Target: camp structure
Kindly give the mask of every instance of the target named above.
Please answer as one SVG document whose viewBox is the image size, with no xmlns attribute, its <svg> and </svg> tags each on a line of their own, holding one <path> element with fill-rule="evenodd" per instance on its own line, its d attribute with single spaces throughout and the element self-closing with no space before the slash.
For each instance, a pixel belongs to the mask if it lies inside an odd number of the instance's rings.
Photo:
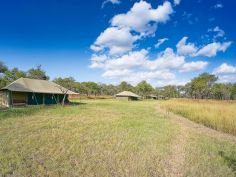
<svg viewBox="0 0 236 177">
<path fill-rule="evenodd" d="M 146 98 L 148 99 L 157 100 L 159 98 L 155 95 L 148 95 Z"/>
<path fill-rule="evenodd" d="M 32 105 L 40 105 L 44 104 L 46 105 L 57 104 L 62 103 L 64 99 L 65 103 L 69 102 L 68 97 L 69 95 L 78 94 L 76 93 L 71 91 L 53 82 L 45 80 L 41 80 L 25 78 L 20 78 L 7 86 L 1 89 L 0 88 L 1 101 L 0 105 L 7 107 L 15 106 Z M 65 100 L 64 97 L 65 95 Z"/>
<path fill-rule="evenodd" d="M 137 100 L 141 97 L 140 96 L 132 92 L 128 91 L 125 91 L 121 92 L 117 94 L 116 95 L 116 99 L 123 100 L 129 100 L 127 101 L 132 100 Z"/>
</svg>

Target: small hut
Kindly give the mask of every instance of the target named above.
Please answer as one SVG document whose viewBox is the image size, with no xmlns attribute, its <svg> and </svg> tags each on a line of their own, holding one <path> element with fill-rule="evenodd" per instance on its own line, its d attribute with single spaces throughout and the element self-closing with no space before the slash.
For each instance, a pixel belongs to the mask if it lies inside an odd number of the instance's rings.
<svg viewBox="0 0 236 177">
<path fill-rule="evenodd" d="M 57 104 L 62 103 L 62 102 L 65 96 L 65 103 L 69 102 L 68 97 L 69 95 L 78 94 L 76 93 L 71 91 L 53 82 L 45 80 L 41 80 L 25 78 L 20 78 L 7 86 L 1 89 L 0 90 L 2 98 L 1 101 L 3 106 L 7 107 L 14 106 L 35 105 L 40 105 L 44 104 L 46 105 Z"/>
<path fill-rule="evenodd" d="M 128 101 L 132 100 L 136 100 L 140 99 L 140 96 L 132 92 L 128 91 L 125 91 L 121 92 L 117 94 L 116 95 L 116 99 L 123 100 L 128 100 Z"/>
<path fill-rule="evenodd" d="M 148 95 L 146 98 L 148 99 L 157 100 L 159 98 L 155 95 Z"/>
</svg>

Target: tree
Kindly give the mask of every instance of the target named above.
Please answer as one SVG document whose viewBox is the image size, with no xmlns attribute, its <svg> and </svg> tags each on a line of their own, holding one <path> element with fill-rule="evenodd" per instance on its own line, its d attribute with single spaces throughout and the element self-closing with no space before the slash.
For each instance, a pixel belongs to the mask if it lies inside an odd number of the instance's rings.
<svg viewBox="0 0 236 177">
<path fill-rule="evenodd" d="M 140 95 L 142 95 L 145 99 L 147 95 L 150 94 L 151 94 L 152 91 L 154 91 L 153 87 L 148 83 L 146 81 L 142 81 L 138 84 L 137 84 L 136 88 Z"/>
<path fill-rule="evenodd" d="M 4 87 L 5 86 L 18 79 L 22 77 L 26 77 L 26 73 L 22 71 L 17 68 L 13 68 L 13 69 L 5 71 L 4 76 L 3 75 L 1 83 Z"/>
<path fill-rule="evenodd" d="M 65 102 L 66 96 L 69 90 L 71 90 L 75 91 L 76 89 L 76 83 L 74 78 L 73 77 L 63 78 L 60 77 L 53 80 L 53 81 L 59 85 L 58 87 L 61 91 L 63 94 L 62 106 L 64 106 Z"/>
<path fill-rule="evenodd" d="M 163 89 L 161 91 L 161 95 L 165 97 L 171 98 L 175 98 L 179 97 L 180 94 L 179 93 L 176 86 L 172 85 L 170 85 L 163 87 Z"/>
<path fill-rule="evenodd" d="M 0 74 L 1 74 L 5 73 L 8 69 L 8 68 L 4 63 L 0 61 Z"/>
<path fill-rule="evenodd" d="M 41 65 L 39 65 L 35 68 L 31 68 L 33 69 L 28 70 L 27 75 L 28 78 L 36 79 L 45 80 L 49 80 L 49 76 L 47 76 L 45 71 L 43 69 L 42 71 Z"/>
<path fill-rule="evenodd" d="M 192 79 L 189 86 L 190 86 L 190 90 L 189 91 L 192 97 L 200 99 L 207 98 L 211 95 L 212 88 L 215 82 L 218 78 L 214 75 L 206 73 L 204 73 L 198 76 L 193 79 Z"/>
<path fill-rule="evenodd" d="M 83 83 L 85 87 L 86 89 L 87 87 L 87 95 L 94 94 L 95 96 L 100 92 L 100 88 L 98 84 L 94 82 L 83 82 Z"/>
<path fill-rule="evenodd" d="M 120 86 L 118 86 L 120 91 L 134 91 L 134 87 L 130 84 L 124 81 L 123 81 L 118 85 Z"/>
</svg>

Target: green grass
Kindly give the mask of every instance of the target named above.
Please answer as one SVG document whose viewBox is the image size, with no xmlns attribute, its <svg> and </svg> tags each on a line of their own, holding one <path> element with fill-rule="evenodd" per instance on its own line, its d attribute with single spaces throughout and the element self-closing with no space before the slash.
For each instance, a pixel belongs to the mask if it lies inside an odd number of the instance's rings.
<svg viewBox="0 0 236 177">
<path fill-rule="evenodd" d="M 235 135 L 236 135 L 236 102 L 234 101 L 226 101 L 206 100 L 202 100 L 182 99 L 171 99 L 173 100 L 163 101 L 162 103 L 162 107 L 170 111 L 181 115 L 191 120 L 202 124 L 214 129 L 218 130 Z"/>
<path fill-rule="evenodd" d="M 167 157 L 172 153 L 171 150 L 172 143 L 178 134 L 179 126 L 168 119 L 155 108 L 160 103 L 153 101 L 141 101 L 131 102 L 111 100 L 86 100 L 81 104 L 76 106 L 56 107 L 37 107 L 16 109 L 12 109 L 5 112 L 0 112 L 0 176 L 90 176 L 165 176 L 165 172 L 168 168 L 166 161 Z M 188 156 L 186 164 L 191 164 L 191 166 L 186 165 L 186 169 L 183 173 L 189 176 L 207 176 L 210 172 L 214 171 L 215 176 L 225 174 L 228 176 L 234 176 L 234 170 L 232 163 L 235 158 L 236 150 L 236 145 L 228 142 L 223 143 L 217 140 L 205 137 L 202 142 L 200 135 L 193 134 L 186 149 Z M 231 165 L 221 157 L 220 151 L 224 151 L 225 156 L 230 156 L 232 160 Z M 211 147 L 215 147 L 213 153 Z M 189 154 L 193 149 L 195 152 Z M 200 167 L 204 167 L 204 172 Z"/>
</svg>

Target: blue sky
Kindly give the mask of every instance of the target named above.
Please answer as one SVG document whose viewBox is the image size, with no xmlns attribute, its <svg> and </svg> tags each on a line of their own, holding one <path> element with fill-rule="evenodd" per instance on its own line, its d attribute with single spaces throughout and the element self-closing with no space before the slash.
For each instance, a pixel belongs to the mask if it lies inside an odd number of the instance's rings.
<svg viewBox="0 0 236 177">
<path fill-rule="evenodd" d="M 124 80 L 134 84 L 144 79 L 156 86 L 171 84 L 184 84 L 192 78 L 203 72 L 213 73 L 219 76 L 220 82 L 236 82 L 236 33 L 236 25 L 233 20 L 235 16 L 236 2 L 219 0 L 155 0 L 140 1 L 130 0 L 89 0 L 85 1 L 73 0 L 24 0 L 20 1 L 14 0 L 7 1 L 0 1 L 0 60 L 10 67 L 19 67 L 23 71 L 41 64 L 51 78 L 72 76 L 79 81 L 93 81 L 107 83 L 118 83 Z"/>
</svg>

